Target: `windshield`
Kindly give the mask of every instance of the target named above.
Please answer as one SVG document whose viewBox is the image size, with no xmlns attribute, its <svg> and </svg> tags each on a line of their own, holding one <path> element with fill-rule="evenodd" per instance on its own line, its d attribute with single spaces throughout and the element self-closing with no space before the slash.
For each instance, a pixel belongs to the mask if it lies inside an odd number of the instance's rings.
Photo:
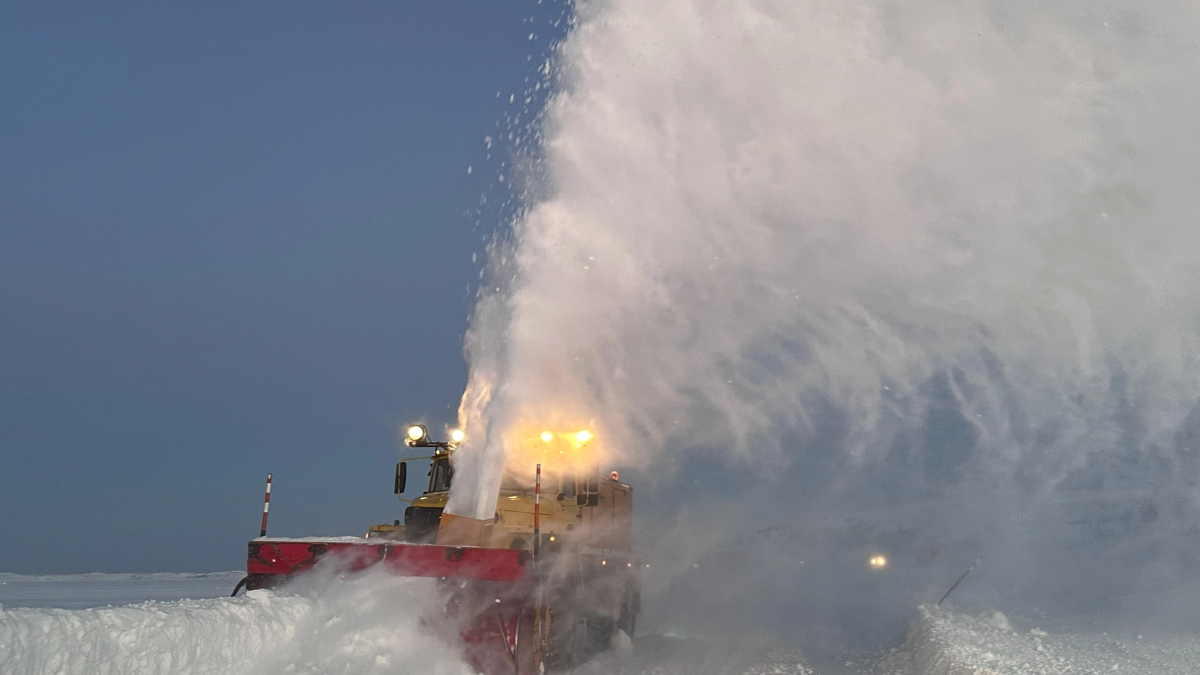
<svg viewBox="0 0 1200 675">
<path fill-rule="evenodd" d="M 558 475 L 547 470 L 543 475 L 543 494 L 560 495 L 566 498 L 574 498 L 577 493 L 575 477 L 570 475 Z M 533 480 L 526 481 L 510 472 L 506 472 L 502 479 L 501 489 L 505 491 L 522 492 L 533 491 Z M 584 479 L 578 479 L 582 485 Z"/>
<path fill-rule="evenodd" d="M 452 478 L 453 470 L 447 458 L 433 460 L 430 470 L 430 475 L 429 492 L 441 492 L 449 490 Z"/>
</svg>

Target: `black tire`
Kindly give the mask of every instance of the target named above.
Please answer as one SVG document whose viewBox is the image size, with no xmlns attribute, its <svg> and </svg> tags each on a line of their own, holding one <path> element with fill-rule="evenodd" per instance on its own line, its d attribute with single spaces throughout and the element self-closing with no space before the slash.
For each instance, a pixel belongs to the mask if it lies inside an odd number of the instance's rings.
<svg viewBox="0 0 1200 675">
<path fill-rule="evenodd" d="M 623 631 L 630 639 L 634 638 L 635 634 L 637 611 L 637 601 L 634 590 L 625 594 L 622 604 L 620 614 L 617 621 L 617 629 Z"/>
<path fill-rule="evenodd" d="M 564 607 L 551 609 L 549 628 L 547 639 L 547 652 L 545 656 L 546 671 L 551 672 L 564 672 L 587 661 L 586 624 L 581 621 L 577 613 Z"/>
<path fill-rule="evenodd" d="M 611 618 L 606 616 L 592 615 L 587 618 L 587 638 L 585 642 L 587 646 L 587 653 L 586 658 L 590 659 L 608 650 L 616 628 L 616 622 Z"/>
</svg>

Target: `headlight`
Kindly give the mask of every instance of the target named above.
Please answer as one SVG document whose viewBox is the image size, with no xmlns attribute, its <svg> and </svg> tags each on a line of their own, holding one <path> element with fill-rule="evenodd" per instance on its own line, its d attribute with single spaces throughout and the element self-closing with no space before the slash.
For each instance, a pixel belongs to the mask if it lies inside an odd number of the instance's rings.
<svg viewBox="0 0 1200 675">
<path fill-rule="evenodd" d="M 410 425 L 407 429 L 407 437 L 411 443 L 415 443 L 423 441 L 427 437 L 428 433 L 426 427 L 423 425 L 415 424 L 417 425 Z"/>
<path fill-rule="evenodd" d="M 454 443 L 461 443 L 465 438 L 465 433 L 460 429 L 455 429 L 451 431 L 450 437 Z"/>
</svg>

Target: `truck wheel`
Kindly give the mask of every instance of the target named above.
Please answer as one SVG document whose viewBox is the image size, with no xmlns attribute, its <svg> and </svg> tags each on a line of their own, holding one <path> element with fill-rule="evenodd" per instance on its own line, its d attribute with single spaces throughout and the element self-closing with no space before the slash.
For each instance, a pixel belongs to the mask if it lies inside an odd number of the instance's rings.
<svg viewBox="0 0 1200 675">
<path fill-rule="evenodd" d="M 518 641 L 516 649 L 514 668 L 517 675 L 532 675 L 539 672 L 537 660 L 537 648 L 534 627 L 534 611 L 526 611 L 520 617 L 518 627 Z"/>
<path fill-rule="evenodd" d="M 611 617 L 593 615 L 588 617 L 586 624 L 587 636 L 587 654 L 586 658 L 589 659 L 608 650 L 615 630 L 615 622 Z"/>
<path fill-rule="evenodd" d="M 566 671 L 587 661 L 590 655 L 588 653 L 589 648 L 587 624 L 574 612 L 567 609 L 551 610 L 550 623 L 547 640 L 546 669 L 550 671 Z"/>
<path fill-rule="evenodd" d="M 632 592 L 625 594 L 621 607 L 620 614 L 617 621 L 617 629 L 622 630 L 631 640 L 634 636 L 637 616 L 635 600 Z"/>
</svg>

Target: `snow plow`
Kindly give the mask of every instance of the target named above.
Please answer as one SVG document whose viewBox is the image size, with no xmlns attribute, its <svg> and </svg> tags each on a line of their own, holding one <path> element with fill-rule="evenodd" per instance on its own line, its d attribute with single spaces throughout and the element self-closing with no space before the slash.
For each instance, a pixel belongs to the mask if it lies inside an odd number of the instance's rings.
<svg viewBox="0 0 1200 675">
<path fill-rule="evenodd" d="M 484 521 L 443 513 L 453 478 L 451 458 L 462 435 L 455 432 L 452 442 L 432 441 L 422 425 L 409 427 L 407 445 L 432 449 L 428 486 L 405 511 L 403 522 L 372 526 L 365 537 L 273 538 L 263 536 L 248 542 L 247 576 L 242 583 L 248 590 L 278 586 L 324 562 L 345 575 L 376 567 L 399 576 L 433 578 L 441 591 L 441 607 L 423 610 L 422 622 L 436 634 L 460 646 L 469 663 L 484 675 L 518 675 L 569 670 L 608 649 L 618 630 L 632 638 L 640 605 L 641 576 L 646 567 L 631 551 L 632 489 L 613 472 L 602 479 L 595 464 L 586 470 L 549 463 L 544 474 L 540 462 L 527 482 L 506 478 L 498 497 L 495 518 Z M 544 431 L 538 436 L 546 447 L 545 458 L 563 454 L 553 448 L 565 441 L 579 448 L 588 444 L 590 432 L 559 434 Z M 407 481 L 406 462 L 421 458 L 403 460 L 396 466 L 395 493 L 403 494 Z"/>
</svg>

